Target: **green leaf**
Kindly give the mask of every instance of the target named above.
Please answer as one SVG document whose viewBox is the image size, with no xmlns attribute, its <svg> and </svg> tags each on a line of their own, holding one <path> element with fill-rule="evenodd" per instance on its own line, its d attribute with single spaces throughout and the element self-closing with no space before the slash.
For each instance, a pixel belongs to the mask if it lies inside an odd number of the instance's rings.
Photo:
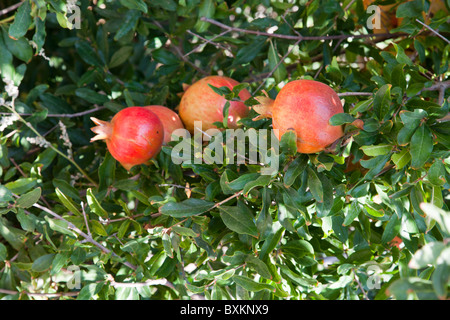
<svg viewBox="0 0 450 320">
<path fill-rule="evenodd" d="M 427 113 L 423 110 L 417 109 L 413 112 L 404 110 L 400 112 L 400 117 L 404 125 L 399 131 L 397 136 L 397 140 L 399 145 L 405 145 L 410 142 L 411 137 L 419 126 L 423 118 L 427 116 Z"/>
<path fill-rule="evenodd" d="M 280 140 L 280 147 L 282 152 L 287 155 L 295 155 L 297 152 L 297 135 L 295 131 L 293 130 L 287 130 L 282 136 Z"/>
<path fill-rule="evenodd" d="M 171 227 L 172 230 L 177 233 L 183 236 L 192 237 L 198 237 L 199 235 L 199 234 L 192 230 L 192 229 L 176 225 L 175 225 Z"/>
<path fill-rule="evenodd" d="M 20 207 L 21 208 L 28 208 L 32 206 L 40 199 L 41 195 L 41 188 L 39 187 L 27 193 L 22 195 L 18 200 L 17 198 L 16 206 Z"/>
<path fill-rule="evenodd" d="M 15 181 L 10 182 L 4 185 L 13 193 L 18 194 L 22 194 L 29 191 L 36 186 L 37 182 L 34 178 L 20 178 Z"/>
<path fill-rule="evenodd" d="M 136 28 L 138 21 L 141 16 L 141 15 L 140 11 L 136 10 L 128 10 L 123 18 L 123 23 L 121 23 L 121 26 L 114 37 L 114 41 L 118 41 L 131 32 Z"/>
<path fill-rule="evenodd" d="M 427 162 L 430 157 L 433 150 L 433 138 L 430 130 L 427 125 L 424 124 L 418 128 L 412 137 L 410 143 L 411 165 L 412 168 L 417 169 L 421 168 Z"/>
<path fill-rule="evenodd" d="M 257 282 L 247 277 L 238 275 L 233 275 L 232 280 L 238 285 L 249 291 L 255 292 L 263 290 L 268 290 L 274 292 L 276 291 L 276 288 L 271 285 L 264 283 Z"/>
<path fill-rule="evenodd" d="M 435 186 L 441 186 L 445 184 L 446 182 L 445 173 L 446 173 L 444 164 L 443 163 L 440 159 L 436 159 L 429 169 L 428 172 L 427 178 L 429 182 L 433 184 Z"/>
<path fill-rule="evenodd" d="M 386 245 L 389 242 L 393 240 L 395 236 L 399 233 L 401 226 L 401 221 L 396 214 L 392 214 L 392 215 L 388 222 L 382 235 L 381 242 Z"/>
<path fill-rule="evenodd" d="M 258 236 L 258 232 L 254 221 L 254 217 L 248 211 L 236 206 L 220 206 L 220 215 L 225 225 L 231 230 L 239 234 L 247 234 L 256 237 Z"/>
<path fill-rule="evenodd" d="M 133 52 L 134 48 L 131 46 L 126 46 L 122 47 L 114 53 L 110 60 L 109 64 L 109 68 L 114 68 L 119 66 L 126 62 Z"/>
<path fill-rule="evenodd" d="M 109 187 L 114 184 L 115 178 L 116 165 L 116 161 L 109 152 L 107 152 L 103 161 L 100 165 L 98 170 L 99 182 L 99 191 L 105 190 Z M 129 181 L 128 179 L 125 181 Z M 117 188 L 116 184 L 115 187 Z"/>
<path fill-rule="evenodd" d="M 5 261 L 7 258 L 7 249 L 1 242 L 0 244 L 0 261 Z"/>
<path fill-rule="evenodd" d="M 396 12 L 396 17 L 399 18 L 417 18 L 422 17 L 423 5 L 422 1 L 408 1 L 408 2 L 400 4 L 397 9 Z"/>
<path fill-rule="evenodd" d="M 270 175 L 260 175 L 258 178 L 253 181 L 250 181 L 246 183 L 243 189 L 243 194 L 246 195 L 254 188 L 257 187 L 263 187 L 269 185 L 272 179 Z"/>
<path fill-rule="evenodd" d="M 420 203 L 420 209 L 428 216 L 432 219 L 438 223 L 441 228 L 443 233 L 448 237 L 450 236 L 450 216 L 449 212 L 435 206 L 435 205 L 428 203 L 423 203 Z"/>
<path fill-rule="evenodd" d="M 262 37 L 258 37 L 246 46 L 240 48 L 236 54 L 236 56 L 233 62 L 233 66 L 235 66 L 248 63 L 255 59 L 256 57 L 261 51 L 265 44 L 266 40 L 266 38 Z"/>
<path fill-rule="evenodd" d="M 343 224 L 345 226 L 349 226 L 358 216 L 361 211 L 361 208 L 359 204 L 355 199 L 351 204 L 352 205 L 348 206 L 347 207 L 345 218 Z"/>
<path fill-rule="evenodd" d="M 283 63 L 282 61 L 280 64 L 280 58 L 277 51 L 276 44 L 275 40 L 270 40 L 269 43 L 268 60 L 269 68 L 270 70 L 274 70 L 273 75 L 275 79 L 276 82 L 278 83 L 285 80 L 287 76 L 287 72 L 286 68 Z"/>
<path fill-rule="evenodd" d="M 236 179 L 228 183 L 228 188 L 229 188 L 234 191 L 238 191 L 243 189 L 247 183 L 254 181 L 259 177 L 260 177 L 260 173 L 247 173 L 240 176 Z"/>
<path fill-rule="evenodd" d="M 319 202 L 323 202 L 324 200 L 323 188 L 322 183 L 319 178 L 317 174 L 312 168 L 308 167 L 307 166 L 308 180 L 308 186 L 314 198 Z"/>
<path fill-rule="evenodd" d="M 83 286 L 80 291 L 76 299 L 79 300 L 90 300 L 97 294 L 98 294 L 105 284 L 104 282 L 100 282 L 98 283 L 89 283 Z"/>
<path fill-rule="evenodd" d="M 155 50 L 152 52 L 152 56 L 154 60 L 165 65 L 178 65 L 180 61 L 178 57 L 170 51 L 166 49 L 162 48 Z"/>
<path fill-rule="evenodd" d="M 308 163 L 309 158 L 304 154 L 302 154 L 298 156 L 289 164 L 287 169 L 284 175 L 284 185 L 287 187 L 291 186 L 295 181 L 298 176 L 304 171 Z"/>
<path fill-rule="evenodd" d="M 391 159 L 396 166 L 397 170 L 400 170 L 408 164 L 411 159 L 411 156 L 407 148 L 400 151 L 400 152 L 392 154 Z"/>
<path fill-rule="evenodd" d="M 105 228 L 103 224 L 96 220 L 90 220 L 89 222 L 91 226 L 92 232 L 101 236 L 108 236 L 108 233 Z"/>
<path fill-rule="evenodd" d="M 347 123 L 351 123 L 357 119 L 351 115 L 347 113 L 339 113 L 334 115 L 330 118 L 329 123 L 332 126 L 339 126 Z"/>
<path fill-rule="evenodd" d="M 384 155 L 388 153 L 392 150 L 393 146 L 388 144 L 381 144 L 377 145 L 363 146 L 360 148 L 367 156 L 374 157 L 381 155 Z"/>
<path fill-rule="evenodd" d="M 36 26 L 35 29 L 36 29 L 35 34 L 34 34 L 32 39 L 36 44 L 35 53 L 39 53 L 43 47 L 45 43 L 46 34 L 45 21 L 47 20 L 42 20 L 38 17 L 37 16 L 34 20 Z"/>
<path fill-rule="evenodd" d="M 258 258 L 250 254 L 246 256 L 245 261 L 247 265 L 248 266 L 254 269 L 259 274 L 263 277 L 267 279 L 272 279 L 272 276 L 267 266 L 263 261 Z"/>
<path fill-rule="evenodd" d="M 378 120 L 382 121 L 387 113 L 389 109 L 391 100 L 391 95 L 390 90 L 392 85 L 390 84 L 386 84 L 379 89 L 375 95 L 373 102 L 373 107 Z"/>
<path fill-rule="evenodd" d="M 31 13 L 31 6 L 30 1 L 26 0 L 22 4 L 17 11 L 14 18 L 14 22 L 10 25 L 9 30 L 9 36 L 16 40 L 24 36 L 27 32 L 32 22 Z"/>
<path fill-rule="evenodd" d="M 215 13 L 216 8 L 215 7 L 215 2 L 212 0 L 203 0 L 201 4 L 200 5 L 198 14 L 199 20 L 201 17 L 212 18 L 213 18 Z M 206 32 L 208 28 L 210 24 L 210 23 L 204 21 L 198 20 L 195 26 L 196 31 L 200 33 Z"/>
<path fill-rule="evenodd" d="M 120 0 L 120 3 L 124 6 L 130 9 L 134 9 L 139 10 L 145 13 L 149 12 L 148 11 L 148 8 L 146 3 L 142 0 Z"/>
<path fill-rule="evenodd" d="M 67 221 L 50 218 L 49 216 L 45 216 L 44 218 L 48 223 L 49 227 L 53 230 L 60 233 L 65 234 L 71 237 L 76 239 L 77 237 L 76 233 L 70 230 L 69 228 L 69 224 Z"/>
<path fill-rule="evenodd" d="M 27 239 L 25 235 L 25 231 L 21 230 L 21 229 L 10 226 L 6 219 L 0 217 L 0 234 L 3 238 L 5 240 L 11 245 L 11 247 L 18 251 L 24 246 L 25 242 Z"/>
<path fill-rule="evenodd" d="M 91 188 L 86 189 L 86 196 L 89 207 L 94 213 L 103 218 L 107 218 L 108 217 L 108 213 L 101 205 L 94 194 L 93 193 Z"/>
<path fill-rule="evenodd" d="M 386 155 L 380 155 L 367 161 L 363 160 L 360 161 L 361 165 L 366 168 L 370 168 L 370 170 L 364 175 L 364 179 L 369 180 L 370 180 L 374 179 L 377 174 L 379 174 L 384 167 L 387 162 L 388 161 L 389 161 L 391 157 L 391 153 L 390 153 Z"/>
<path fill-rule="evenodd" d="M 81 212 L 78 209 L 70 197 L 66 196 L 58 187 L 57 189 L 56 187 L 55 192 L 57 196 L 61 202 L 68 210 L 74 214 L 79 215 L 77 216 L 82 216 Z"/>
<path fill-rule="evenodd" d="M 52 183 L 54 187 L 59 189 L 63 194 L 74 201 L 79 202 L 81 202 L 81 199 L 79 195 L 79 191 L 74 187 L 70 185 L 67 181 L 60 179 L 55 179 L 57 178 L 53 179 Z"/>
<path fill-rule="evenodd" d="M 278 224 L 273 224 L 273 227 L 269 236 L 265 239 L 260 251 L 259 256 L 260 259 L 264 261 L 267 257 L 276 247 L 280 241 L 285 231 L 285 229 Z M 278 225 L 278 227 L 275 226 Z"/>
<path fill-rule="evenodd" d="M 9 37 L 8 33 L 3 29 L 3 39 L 6 46 L 11 53 L 17 58 L 21 60 L 26 63 L 28 63 L 31 59 L 33 55 L 33 51 L 31 46 L 28 41 L 25 37 L 21 37 L 15 40 Z M 15 74 L 16 72 L 17 74 L 17 68 L 16 70 Z"/>
<path fill-rule="evenodd" d="M 109 99 L 106 95 L 100 94 L 91 89 L 87 88 L 79 88 L 75 90 L 75 95 L 80 98 L 81 98 L 86 101 L 93 104 L 97 104 L 101 105 L 108 101 L 109 101 Z"/>
<path fill-rule="evenodd" d="M 420 249 L 416 252 L 414 254 L 408 265 L 411 268 L 416 269 L 420 269 L 425 267 L 428 265 L 434 265 L 437 259 L 441 253 L 446 247 L 444 243 L 440 242 L 431 242 L 426 244 Z"/>
<path fill-rule="evenodd" d="M 281 252 L 284 254 L 292 256 L 295 258 L 300 258 L 306 255 L 314 255 L 314 249 L 313 247 L 308 241 L 304 240 L 291 240 L 285 244 L 280 247 Z"/>
<path fill-rule="evenodd" d="M 35 260 L 34 261 L 31 268 L 32 268 L 33 271 L 38 272 L 43 272 L 50 268 L 50 267 L 52 264 L 55 254 L 47 254 L 39 257 Z"/>
<path fill-rule="evenodd" d="M 0 70 L 2 74 L 2 78 L 11 79 L 15 78 L 14 77 L 15 71 L 12 61 L 13 63 L 13 57 L 11 53 L 7 48 L 2 36 L 0 36 Z"/>
<path fill-rule="evenodd" d="M 168 215 L 176 218 L 189 217 L 189 216 L 201 214 L 209 210 L 214 207 L 215 203 L 201 199 L 195 198 L 190 198 L 180 202 L 169 202 L 164 205 L 160 207 L 159 212 L 164 215 Z"/>
<path fill-rule="evenodd" d="M 94 49 L 87 41 L 83 40 L 80 40 L 75 43 L 75 47 L 79 56 L 88 64 L 99 68 L 103 68 L 104 64 L 101 60 L 97 53 Z"/>
</svg>

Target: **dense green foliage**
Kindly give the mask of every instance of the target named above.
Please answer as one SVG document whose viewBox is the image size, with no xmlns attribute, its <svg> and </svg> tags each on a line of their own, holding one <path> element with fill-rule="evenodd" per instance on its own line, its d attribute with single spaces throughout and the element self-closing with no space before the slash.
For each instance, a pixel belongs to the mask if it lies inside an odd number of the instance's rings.
<svg viewBox="0 0 450 320">
<path fill-rule="evenodd" d="M 363 1 L 193 0 L 126 0 L 68 1 L 72 6 L 61 0 L 25 0 L 21 6 L 10 10 L 17 0 L 7 0 L 0 3 L 0 114 L 0 298 L 5 299 L 187 299 L 203 297 L 209 299 L 448 299 L 450 268 L 450 132 L 448 90 L 449 83 L 448 0 L 445 8 L 431 15 L 429 1 L 377 1 L 382 4 L 395 4 L 391 13 L 402 19 L 400 25 L 386 34 L 372 35 Z M 330 85 L 343 99 L 345 112 L 330 119 L 333 125 L 344 125 L 346 134 L 324 153 L 304 155 L 295 152 L 293 136 L 285 135 L 280 144 L 279 169 L 272 175 L 261 175 L 262 164 L 174 164 L 171 158 L 172 142 L 148 165 L 135 166 L 129 173 L 112 158 L 103 142 L 91 143 L 91 116 L 107 120 L 124 107 L 160 104 L 176 110 L 184 85 L 211 74 L 225 75 L 244 83 L 255 98 L 265 90 L 273 99 L 285 82 L 296 79 L 314 79 Z M 271 119 L 252 121 L 256 114 L 253 110 L 248 118 L 241 120 L 244 129 L 270 129 Z M 77 11 L 81 19 L 79 28 L 70 26 Z M 351 123 L 358 118 L 365 124 L 361 129 Z M 236 94 L 224 92 L 230 100 Z"/>
</svg>

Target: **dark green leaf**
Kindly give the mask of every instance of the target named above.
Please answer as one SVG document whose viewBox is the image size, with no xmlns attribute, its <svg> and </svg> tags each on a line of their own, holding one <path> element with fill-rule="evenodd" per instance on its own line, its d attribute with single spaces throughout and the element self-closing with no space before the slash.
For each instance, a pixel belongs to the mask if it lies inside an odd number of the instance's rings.
<svg viewBox="0 0 450 320">
<path fill-rule="evenodd" d="M 180 202 L 169 202 L 162 206 L 159 211 L 164 215 L 169 215 L 176 218 L 187 217 L 204 213 L 214 207 L 215 204 L 212 202 L 200 199 L 194 198 L 190 198 Z"/>
<path fill-rule="evenodd" d="M 339 113 L 332 116 L 329 121 L 329 124 L 333 126 L 339 126 L 348 123 L 352 123 L 352 122 L 357 119 L 351 115 L 347 113 Z"/>
<path fill-rule="evenodd" d="M 220 215 L 225 225 L 231 230 L 240 234 L 247 234 L 256 237 L 258 236 L 258 232 L 255 223 L 254 218 L 248 211 L 241 208 L 237 206 L 220 206 Z"/>
<path fill-rule="evenodd" d="M 284 178 L 284 185 L 287 187 L 291 186 L 295 181 L 298 176 L 304 171 L 307 165 L 309 159 L 306 155 L 302 154 L 301 154 L 292 161 L 289 165 L 285 173 Z"/>
<path fill-rule="evenodd" d="M 417 129 L 411 138 L 410 146 L 411 162 L 411 167 L 418 169 L 422 167 L 428 160 L 433 150 L 433 140 L 431 132 L 427 125 L 423 124 Z"/>
<path fill-rule="evenodd" d="M 247 277 L 238 275 L 233 275 L 232 280 L 238 285 L 249 291 L 255 292 L 263 290 L 275 291 L 277 289 L 271 285 L 264 283 L 257 282 Z"/>
<path fill-rule="evenodd" d="M 20 6 L 15 15 L 14 22 L 10 25 L 9 30 L 9 36 L 16 40 L 24 36 L 27 32 L 32 22 L 31 15 L 31 6 L 30 1 L 26 0 L 28 1 L 23 1 L 22 5 Z"/>
<path fill-rule="evenodd" d="M 22 195 L 18 200 L 17 198 L 16 206 L 23 208 L 28 208 L 32 206 L 40 199 L 41 195 L 41 188 L 39 187 L 27 193 Z"/>
</svg>

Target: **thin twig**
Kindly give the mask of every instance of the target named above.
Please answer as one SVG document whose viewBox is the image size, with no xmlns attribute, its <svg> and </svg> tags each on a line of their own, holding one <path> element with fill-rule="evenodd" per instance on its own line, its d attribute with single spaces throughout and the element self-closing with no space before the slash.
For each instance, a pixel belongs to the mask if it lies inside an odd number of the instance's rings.
<svg viewBox="0 0 450 320">
<path fill-rule="evenodd" d="M 260 89 L 264 84 L 267 79 L 272 75 L 288 56 L 296 46 L 300 43 L 301 39 L 298 39 L 294 44 L 286 53 L 278 62 L 275 66 L 263 80 L 256 90 L 254 91 L 255 93 L 259 91 Z"/>
<path fill-rule="evenodd" d="M 356 270 L 353 270 L 354 278 L 357 283 L 358 287 L 359 287 L 363 294 L 365 299 L 368 300 L 370 300 L 367 294 L 363 288 L 363 287 L 355 271 Z"/>
<path fill-rule="evenodd" d="M 241 195 L 242 195 L 243 191 L 242 189 L 241 191 L 237 192 L 231 196 L 217 203 L 211 208 L 208 211 L 212 210 L 219 207 L 220 206 L 229 201 Z"/>
<path fill-rule="evenodd" d="M 433 33 L 442 39 L 449 44 L 450 44 L 450 41 L 435 30 L 429 26 L 418 19 L 416 19 L 416 22 L 418 22 Z"/>
<path fill-rule="evenodd" d="M 30 296 L 49 297 L 53 297 L 72 296 L 78 296 L 79 292 L 70 292 L 50 293 L 40 293 L 21 291 L 17 291 L 4 289 L 0 289 L 0 293 L 12 295 L 18 294 Z"/>
<path fill-rule="evenodd" d="M 400 36 L 405 36 L 406 34 L 402 33 L 398 33 L 390 34 L 392 33 L 374 34 L 365 34 L 351 35 L 347 34 L 324 36 L 313 36 L 291 35 L 279 34 L 275 33 L 263 32 L 262 31 L 245 29 L 234 27 L 229 26 L 210 18 L 205 17 L 201 17 L 200 20 L 213 24 L 223 29 L 250 34 L 253 34 L 259 36 L 264 36 L 272 38 L 279 38 L 289 40 L 302 40 L 306 41 L 315 40 L 334 40 L 354 38 L 354 39 L 365 38 L 378 38 L 383 37 L 388 38 L 392 38 Z"/>
<path fill-rule="evenodd" d="M 0 10 L 0 16 L 4 15 L 16 9 L 21 6 L 24 2 L 25 1 L 22 1 L 4 9 Z"/>
<path fill-rule="evenodd" d="M 341 97 L 346 96 L 371 96 L 374 94 L 370 92 L 343 92 L 341 93 L 337 93 L 337 95 Z"/>
<path fill-rule="evenodd" d="M 166 279 L 157 279 L 153 280 L 151 279 L 144 282 L 138 283 L 124 283 L 116 282 L 113 280 L 110 281 L 111 285 L 112 286 L 116 288 L 123 287 L 130 288 L 145 287 L 150 286 L 161 285 L 169 287 L 175 290 L 175 286 L 170 282 Z"/>
<path fill-rule="evenodd" d="M 68 229 L 73 231 L 84 238 L 89 242 L 96 246 L 100 249 L 105 253 L 109 254 L 110 253 L 114 256 L 120 258 L 118 255 L 93 239 L 92 237 L 85 233 L 77 227 L 72 223 L 62 217 L 51 210 L 45 207 L 40 205 L 36 202 L 33 206 L 40 209 L 45 212 L 57 219 L 63 221 L 67 223 Z M 123 264 L 134 270 L 138 269 L 137 268 L 137 267 L 130 263 L 124 260 Z"/>
<path fill-rule="evenodd" d="M 216 42 L 213 42 L 213 40 L 220 36 L 229 32 L 231 31 L 227 30 L 216 36 L 210 39 L 205 38 L 195 33 L 190 30 L 187 30 L 187 34 L 188 33 L 216 47 L 216 48 L 220 48 L 225 51 L 227 51 L 232 55 L 234 56 L 230 49 Z M 186 57 L 192 53 L 195 52 L 200 49 L 200 47 L 205 45 L 207 44 L 203 43 L 202 44 L 198 46 L 192 50 L 188 53 L 183 56 Z"/>
<path fill-rule="evenodd" d="M 92 238 L 92 234 L 91 234 L 88 222 L 86 213 L 84 208 L 84 204 L 83 202 L 79 203 L 81 204 L 81 208 L 84 219 L 88 234 L 88 236 Z"/>
<path fill-rule="evenodd" d="M 95 108 L 80 112 L 71 114 L 47 114 L 46 118 L 47 117 L 66 118 L 71 118 L 78 117 L 93 113 L 103 109 L 105 109 L 105 107 L 103 106 L 96 106 Z M 29 116 L 34 115 L 31 113 L 17 113 L 21 116 Z M 12 113 L 0 113 L 2 115 L 10 115 L 14 113 Z"/>
</svg>

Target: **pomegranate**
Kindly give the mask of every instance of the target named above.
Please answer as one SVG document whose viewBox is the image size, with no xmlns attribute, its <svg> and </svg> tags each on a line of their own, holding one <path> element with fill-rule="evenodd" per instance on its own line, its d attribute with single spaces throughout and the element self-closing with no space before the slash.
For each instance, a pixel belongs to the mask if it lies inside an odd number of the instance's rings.
<svg viewBox="0 0 450 320">
<path fill-rule="evenodd" d="M 180 118 L 176 112 L 167 107 L 158 105 L 152 105 L 144 107 L 157 115 L 161 121 L 163 125 L 164 129 L 164 139 L 163 144 L 166 144 L 171 141 L 172 133 L 177 129 L 184 129 L 184 126 Z"/>
<path fill-rule="evenodd" d="M 297 135 L 297 151 L 301 153 L 316 153 L 321 151 L 344 135 L 342 126 L 333 126 L 329 124 L 330 118 L 335 114 L 344 112 L 342 104 L 336 92 L 326 84 L 312 80 L 295 80 L 286 84 L 280 91 L 274 101 L 268 97 L 260 97 L 254 98 L 261 104 L 254 106 L 254 110 L 260 114 L 256 119 L 267 117 L 272 118 L 272 124 L 274 129 L 278 129 L 275 134 L 279 140 L 287 130 L 294 130 Z"/>
<path fill-rule="evenodd" d="M 104 121 L 91 117 L 91 119 L 97 126 L 90 129 L 97 134 L 91 140 L 91 142 L 98 140 L 105 140 L 108 149 L 111 154 L 128 172 L 133 166 L 146 163 L 160 151 L 164 137 L 164 129 L 163 124 L 156 114 L 144 107 L 128 107 L 120 111 L 112 118 L 111 122 Z"/>
<path fill-rule="evenodd" d="M 212 128 L 216 128 L 213 123 L 223 121 L 223 109 L 227 101 L 224 97 L 218 94 L 211 88 L 207 85 L 209 84 L 215 87 L 227 87 L 231 90 L 240 83 L 235 80 L 222 76 L 208 76 L 187 87 L 181 99 L 179 107 L 179 114 L 187 130 L 194 133 L 194 121 L 202 121 L 202 130 L 207 130 Z M 251 96 L 248 90 L 242 89 L 239 94 L 240 101 L 230 101 L 230 106 L 228 110 L 228 128 L 238 128 L 237 122 L 248 115 L 250 109 L 242 101 L 248 100 Z"/>
</svg>

